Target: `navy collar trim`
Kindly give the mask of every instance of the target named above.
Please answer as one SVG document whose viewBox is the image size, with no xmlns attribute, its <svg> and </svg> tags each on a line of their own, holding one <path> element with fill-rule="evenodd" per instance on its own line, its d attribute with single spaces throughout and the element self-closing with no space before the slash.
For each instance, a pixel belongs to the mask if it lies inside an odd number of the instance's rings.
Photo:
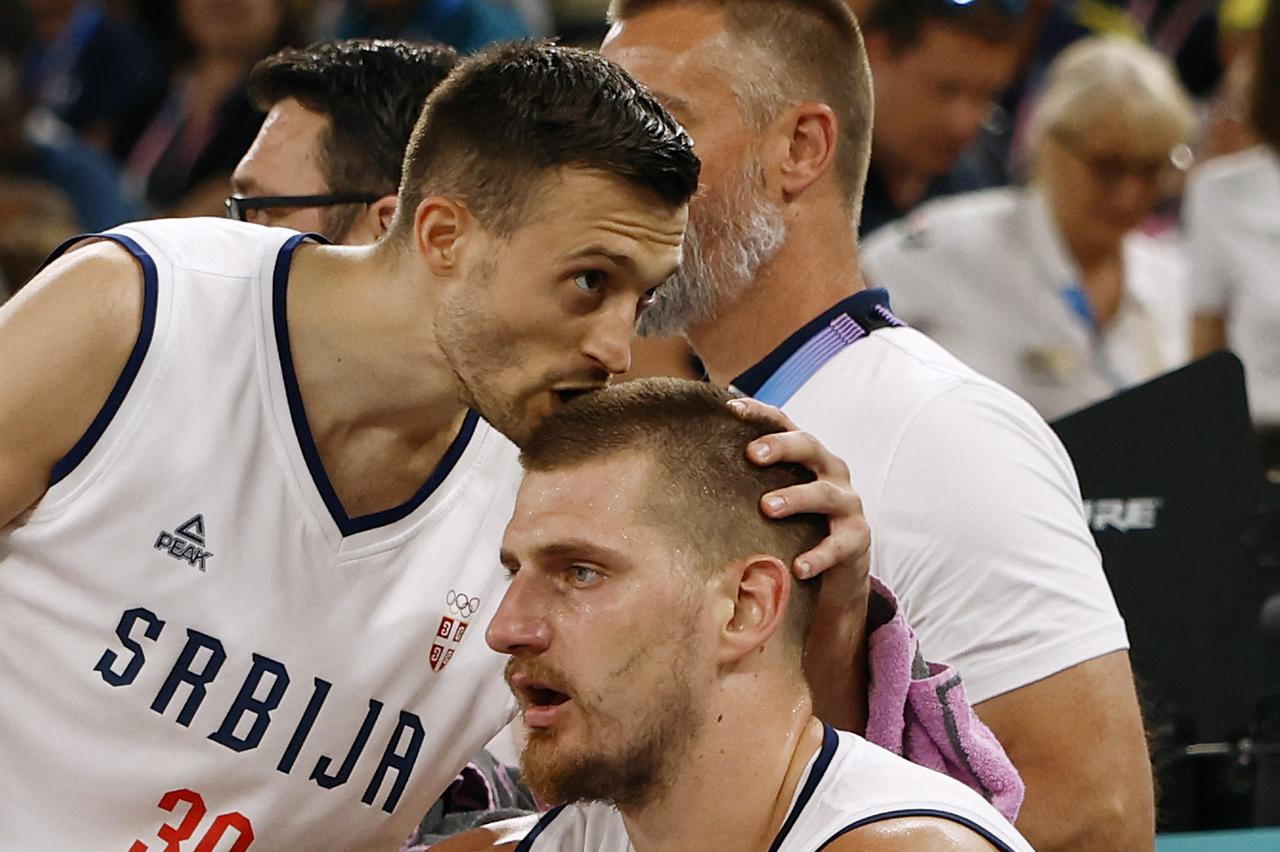
<svg viewBox="0 0 1280 852">
<path fill-rule="evenodd" d="M 841 351 L 879 328 L 905 326 L 892 312 L 885 289 L 867 289 L 849 296 L 796 331 L 768 355 L 733 381 L 732 385 L 743 393 L 774 405 L 782 405 L 823 365 Z"/>
<path fill-rule="evenodd" d="M 324 468 L 311 431 L 297 382 L 291 350 L 287 318 L 287 291 L 289 272 L 295 251 L 307 239 L 329 242 L 316 234 L 299 234 L 289 239 L 279 250 L 273 279 L 273 320 L 280 366 L 289 409 L 297 440 L 314 483 L 335 523 L 344 537 L 395 523 L 411 514 L 426 501 L 445 480 L 465 451 L 475 431 L 479 418 L 475 411 L 469 410 L 458 433 L 429 477 L 411 498 L 401 505 L 375 513 L 352 518 L 348 516 Z"/>
<path fill-rule="evenodd" d="M 560 814 L 566 806 L 560 805 L 549 810 L 540 818 L 534 828 L 517 845 L 515 852 L 531 852 L 534 847 L 534 843 L 543 832 Z"/>
<path fill-rule="evenodd" d="M 769 852 L 778 852 L 790 832 L 808 804 L 829 767 L 836 753 L 839 741 L 837 733 L 831 726 L 823 722 L 823 741 L 819 752 L 807 776 L 795 803 L 769 848 Z"/>
</svg>

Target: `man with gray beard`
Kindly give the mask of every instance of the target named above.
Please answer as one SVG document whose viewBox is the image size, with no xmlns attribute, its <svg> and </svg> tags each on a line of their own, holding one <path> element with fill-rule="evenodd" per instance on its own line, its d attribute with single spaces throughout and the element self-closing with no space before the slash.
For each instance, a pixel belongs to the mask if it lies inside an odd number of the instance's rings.
<svg viewBox="0 0 1280 852">
<path fill-rule="evenodd" d="M 1101 569 L 1070 460 L 1052 432 L 1023 400 L 968 368 L 893 315 L 885 291 L 863 289 L 855 237 L 869 158 L 872 105 L 870 75 L 858 27 L 843 0 L 613 0 L 603 52 L 649 86 L 693 136 L 704 167 L 691 211 L 683 270 L 642 319 L 643 333 L 687 335 L 713 380 L 779 406 L 848 463 L 873 533 L 872 572 L 896 591 L 927 656 L 957 666 L 979 715 L 1000 739 L 1026 782 L 1026 797 L 1016 825 L 1038 850 L 1151 849 L 1155 814 L 1149 760 L 1128 659 L 1126 631 Z"/>
</svg>

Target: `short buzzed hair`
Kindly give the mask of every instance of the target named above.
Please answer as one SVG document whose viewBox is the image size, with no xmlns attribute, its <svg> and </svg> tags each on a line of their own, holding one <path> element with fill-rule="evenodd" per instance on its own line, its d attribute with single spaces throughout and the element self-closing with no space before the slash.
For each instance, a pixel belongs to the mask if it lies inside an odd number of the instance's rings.
<svg viewBox="0 0 1280 852">
<path fill-rule="evenodd" d="M 873 0 L 863 19 L 865 31 L 882 33 L 886 36 L 890 49 L 899 54 L 908 51 L 921 42 L 927 24 L 940 23 L 991 44 L 1009 44 L 1015 40 L 1026 6 L 1025 0 L 887 0 Z"/>
<path fill-rule="evenodd" d="M 307 110 L 330 119 L 330 126 L 321 141 L 320 166 L 332 193 L 391 195 L 398 191 L 405 151 L 426 98 L 460 60 L 455 50 L 445 45 L 393 40 L 354 39 L 314 43 L 304 49 L 286 48 L 260 61 L 249 74 L 248 93 L 256 107 L 266 112 L 282 100 L 295 99 Z M 341 240 L 364 208 L 350 203 L 325 209 L 325 234 Z"/>
<path fill-rule="evenodd" d="M 828 521 L 823 515 L 803 514 L 780 520 L 768 519 L 759 509 L 760 499 L 768 492 L 814 480 L 813 474 L 802 466 L 782 463 L 760 468 L 745 457 L 746 446 L 757 438 L 783 430 L 765 419 L 738 416 L 725 404 L 736 395 L 709 383 L 667 378 L 649 378 L 624 383 L 577 398 L 542 421 L 524 447 L 520 461 L 528 472 L 556 471 L 629 453 L 639 453 L 653 464 L 644 504 L 651 521 L 683 550 L 697 554 L 698 568 L 708 574 L 734 561 L 758 554 L 774 556 L 790 567 L 796 557 L 818 545 L 828 533 Z M 819 585 L 817 579 L 793 582 L 792 606 L 787 616 L 793 638 L 803 642 L 811 622 Z"/>
<path fill-rule="evenodd" d="M 610 22 L 626 20 L 653 8 L 675 5 L 703 5 L 723 10 L 728 34 L 764 54 L 760 61 L 727 70 L 745 115 L 759 130 L 791 104 L 811 100 L 828 104 L 835 114 L 840 128 L 836 154 L 836 172 L 846 208 L 853 216 L 860 210 L 870 156 L 873 103 L 871 76 L 861 31 L 845 0 L 612 0 L 609 9 Z"/>
<path fill-rule="evenodd" d="M 1280 0 L 1271 0 L 1262 21 L 1255 57 L 1251 94 L 1250 114 L 1251 124 L 1260 139 L 1276 153 L 1280 155 Z"/>
<path fill-rule="evenodd" d="M 598 170 L 649 191 L 674 208 L 686 204 L 696 189 L 700 167 L 689 137 L 659 102 L 624 70 L 596 53 L 547 43 L 526 42 L 495 46 L 464 61 L 431 95 L 416 126 L 405 159 L 397 213 L 391 227 L 392 236 L 408 234 L 421 200 L 437 193 L 462 200 L 484 228 L 502 237 L 509 236 L 524 219 L 538 181 L 557 168 L 574 167 Z"/>
</svg>

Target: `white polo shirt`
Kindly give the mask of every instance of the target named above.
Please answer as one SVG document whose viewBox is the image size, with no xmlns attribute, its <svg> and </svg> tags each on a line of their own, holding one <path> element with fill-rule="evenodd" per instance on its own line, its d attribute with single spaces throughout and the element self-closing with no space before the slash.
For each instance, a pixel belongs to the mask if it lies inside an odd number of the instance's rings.
<svg viewBox="0 0 1280 852">
<path fill-rule="evenodd" d="M 927 659 L 949 662 L 960 671 L 974 705 L 1129 645 L 1124 626 L 1102 570 L 1100 554 L 1087 525 L 1074 468 L 1057 436 L 1024 400 L 971 370 L 917 330 L 900 327 L 883 290 L 864 290 L 842 301 L 801 328 L 732 384 L 742 392 L 779 407 L 847 463 L 872 532 L 871 571 L 894 590 Z"/>
<path fill-rule="evenodd" d="M 1191 299 L 1195 313 L 1225 315 L 1228 345 L 1244 362 L 1251 411 L 1256 425 L 1280 426 L 1280 157 L 1263 145 L 1240 153 L 1215 159 L 1196 172 L 1189 184 L 1184 204 L 1192 282 Z"/>
<path fill-rule="evenodd" d="M 1189 312 L 1187 304 L 1185 262 L 1178 246 L 1135 232 L 1124 239 L 1125 289 L 1117 315 L 1105 329 L 1098 329 L 1080 285 L 1078 269 L 1065 248 L 1041 192 L 1004 187 L 930 202 L 907 219 L 879 231 L 862 245 L 862 267 L 869 281 L 890 291 L 896 313 L 974 369 L 1026 398 L 1044 417 L 1052 419 L 1110 396 L 1119 391 L 1184 364 L 1189 356 Z"/>
</svg>

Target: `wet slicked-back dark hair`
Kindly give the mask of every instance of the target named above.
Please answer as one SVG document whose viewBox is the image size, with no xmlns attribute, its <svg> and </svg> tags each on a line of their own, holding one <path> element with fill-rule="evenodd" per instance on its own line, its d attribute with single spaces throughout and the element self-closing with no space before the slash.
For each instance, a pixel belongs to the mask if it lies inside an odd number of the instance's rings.
<svg viewBox="0 0 1280 852">
<path fill-rule="evenodd" d="M 1256 53 L 1251 95 L 1251 122 L 1260 139 L 1280 155 L 1280 0 L 1271 0 L 1260 28 L 1260 36 Z"/>
<path fill-rule="evenodd" d="M 941 23 L 993 44 L 1007 44 L 1015 38 L 1025 7 L 1025 0 L 980 0 L 976 2 L 954 2 L 950 0 L 874 0 L 862 20 L 864 32 L 884 32 L 893 51 L 900 53 L 910 49 L 920 42 L 926 25 L 931 22 Z"/>
<path fill-rule="evenodd" d="M 260 61 L 251 72 L 247 88 L 255 106 L 265 111 L 285 99 L 294 98 L 306 109 L 329 118 L 332 124 L 322 141 L 320 163 L 331 192 L 394 194 L 399 188 L 405 151 L 425 100 L 458 63 L 458 53 L 448 46 L 393 40 L 354 39 L 316 43 L 304 49 L 287 48 Z M 325 233 L 338 240 L 345 234 L 363 208 L 357 204 L 326 208 Z"/>
<path fill-rule="evenodd" d="M 653 463 L 645 504 L 653 523 L 672 537 L 677 547 L 699 554 L 702 569 L 709 573 L 734 561 L 758 554 L 772 555 L 789 565 L 802 553 L 816 546 L 828 533 L 826 516 L 802 515 L 772 521 L 760 512 L 759 502 L 764 493 L 813 480 L 813 474 L 804 467 L 785 463 L 760 468 L 745 457 L 746 446 L 758 437 L 783 431 L 764 419 L 738 417 L 725 405 L 734 395 L 709 383 L 654 377 L 629 382 L 579 397 L 542 421 L 522 450 L 521 463 L 529 472 L 561 470 L 631 452 L 640 454 Z M 796 583 L 788 620 L 792 638 L 802 644 L 812 620 L 819 585 L 816 579 Z"/>
<path fill-rule="evenodd" d="M 685 204 L 696 190 L 700 165 L 689 137 L 654 97 L 621 68 L 593 52 L 546 43 L 525 42 L 497 46 L 464 61 L 430 97 L 414 132 L 405 160 L 397 214 L 390 230 L 394 236 L 408 233 L 421 200 L 437 193 L 462 200 L 485 228 L 504 237 L 522 222 L 536 182 L 553 169 L 573 166 L 603 171 L 650 191 L 674 207 Z"/>
</svg>

